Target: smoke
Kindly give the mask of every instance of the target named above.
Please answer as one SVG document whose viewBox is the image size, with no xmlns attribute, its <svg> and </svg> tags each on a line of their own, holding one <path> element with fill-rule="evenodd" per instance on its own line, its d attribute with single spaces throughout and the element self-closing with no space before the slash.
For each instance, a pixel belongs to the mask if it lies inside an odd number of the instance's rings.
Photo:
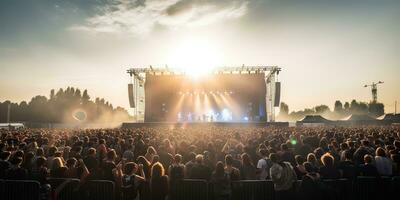
<svg viewBox="0 0 400 200">
<path fill-rule="evenodd" d="M 126 110 L 119 107 L 111 111 L 109 110 L 98 110 L 98 112 L 91 112 L 86 110 L 82 108 L 75 108 L 67 110 L 64 114 L 61 123 L 56 123 L 52 125 L 55 128 L 117 128 L 121 127 L 122 123 L 125 122 L 132 121 L 131 116 L 127 115 Z"/>
</svg>

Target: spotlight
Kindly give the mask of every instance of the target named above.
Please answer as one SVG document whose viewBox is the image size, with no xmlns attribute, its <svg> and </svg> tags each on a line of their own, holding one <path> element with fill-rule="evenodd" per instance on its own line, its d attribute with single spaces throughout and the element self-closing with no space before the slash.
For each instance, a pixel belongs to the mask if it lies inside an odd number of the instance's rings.
<svg viewBox="0 0 400 200">
<path fill-rule="evenodd" d="M 225 109 L 222 110 L 222 117 L 223 121 L 227 121 L 232 119 L 232 115 L 230 111 L 229 110 L 225 108 Z"/>
</svg>

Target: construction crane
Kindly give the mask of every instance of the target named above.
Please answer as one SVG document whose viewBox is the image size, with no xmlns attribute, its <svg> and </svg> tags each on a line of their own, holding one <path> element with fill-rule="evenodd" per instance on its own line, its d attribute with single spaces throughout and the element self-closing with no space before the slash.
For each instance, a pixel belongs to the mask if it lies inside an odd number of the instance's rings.
<svg viewBox="0 0 400 200">
<path fill-rule="evenodd" d="M 380 81 L 376 83 L 374 81 L 372 84 L 368 85 L 364 85 L 364 87 L 371 87 L 372 97 L 372 102 L 375 103 L 377 102 L 377 85 L 379 84 L 383 84 L 384 82 L 382 81 Z"/>
</svg>

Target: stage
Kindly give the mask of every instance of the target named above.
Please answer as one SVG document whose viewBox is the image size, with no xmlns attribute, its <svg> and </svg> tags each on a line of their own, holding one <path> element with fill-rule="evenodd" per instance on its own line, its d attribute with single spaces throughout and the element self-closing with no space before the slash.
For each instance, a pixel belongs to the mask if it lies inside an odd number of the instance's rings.
<svg viewBox="0 0 400 200">
<path fill-rule="evenodd" d="M 254 122 L 275 122 L 275 108 L 279 107 L 280 99 L 280 82 L 275 82 L 275 77 L 279 74 L 280 68 L 276 66 L 242 66 L 240 67 L 222 67 L 213 69 L 209 73 L 199 77 L 193 77 L 193 74 L 173 68 L 132 68 L 127 71 L 131 78 L 131 82 L 128 86 L 129 103 L 137 122 L 154 123 L 160 125 L 160 122 L 172 122 L 180 124 L 259 124 Z"/>
<path fill-rule="evenodd" d="M 172 127 L 176 128 L 189 127 L 213 126 L 224 127 L 289 127 L 289 123 L 287 122 L 199 122 L 181 123 L 175 122 L 177 123 L 171 122 L 153 122 L 137 123 L 133 123 L 127 122 L 122 124 L 121 128 L 141 128 L 162 127 Z"/>
</svg>

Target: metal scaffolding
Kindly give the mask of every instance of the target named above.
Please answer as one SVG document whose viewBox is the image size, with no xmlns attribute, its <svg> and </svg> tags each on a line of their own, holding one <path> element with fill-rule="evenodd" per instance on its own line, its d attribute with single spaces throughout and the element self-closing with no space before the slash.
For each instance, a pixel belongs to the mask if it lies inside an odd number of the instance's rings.
<svg viewBox="0 0 400 200">
<path fill-rule="evenodd" d="M 218 67 L 213 69 L 208 73 L 213 74 L 251 74 L 264 73 L 266 77 L 264 77 L 266 85 L 266 113 L 268 122 L 275 122 L 275 89 L 276 77 L 282 69 L 277 66 L 247 66 L 243 65 L 239 67 Z M 126 71 L 130 75 L 133 86 L 134 101 L 137 102 L 134 108 L 134 117 L 136 122 L 144 122 L 145 106 L 145 86 L 146 74 L 149 73 L 155 75 L 186 75 L 185 69 L 164 67 L 165 68 L 156 68 L 149 66 L 150 67 L 131 68 Z"/>
</svg>

